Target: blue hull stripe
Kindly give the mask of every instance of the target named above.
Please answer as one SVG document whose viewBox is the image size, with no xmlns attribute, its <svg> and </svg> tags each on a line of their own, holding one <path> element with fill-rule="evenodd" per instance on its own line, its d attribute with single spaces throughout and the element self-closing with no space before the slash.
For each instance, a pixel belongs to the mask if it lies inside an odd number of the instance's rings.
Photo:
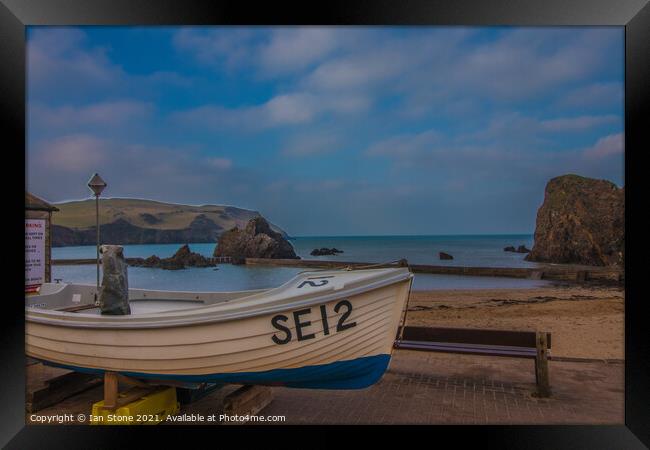
<svg viewBox="0 0 650 450">
<path fill-rule="evenodd" d="M 294 388 L 327 389 L 359 389 L 368 387 L 377 382 L 386 370 L 390 361 L 390 354 L 381 354 L 347 361 L 338 361 L 333 363 L 288 369 L 275 369 L 267 371 L 254 372 L 223 373 L 200 375 L 185 375 L 153 374 L 133 372 L 119 372 L 124 375 L 136 378 L 143 378 L 189 382 L 206 382 L 276 386 L 282 386 Z M 44 361 L 46 364 L 65 368 L 79 372 L 103 374 L 104 370 L 63 365 Z"/>
</svg>

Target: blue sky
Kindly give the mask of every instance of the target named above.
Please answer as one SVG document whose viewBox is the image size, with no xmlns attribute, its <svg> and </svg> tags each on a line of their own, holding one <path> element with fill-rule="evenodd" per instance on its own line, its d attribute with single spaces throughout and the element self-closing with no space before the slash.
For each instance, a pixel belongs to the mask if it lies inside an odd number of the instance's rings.
<svg viewBox="0 0 650 450">
<path fill-rule="evenodd" d="M 105 196 L 146 198 L 188 204 L 228 204 L 257 210 L 293 235 L 438 234 L 532 233 L 547 180 L 570 172 L 623 184 L 624 28 L 304 27 L 29 27 L 27 35 L 27 189 L 53 202 L 90 196 L 85 183 L 96 170 L 109 182 Z"/>
</svg>

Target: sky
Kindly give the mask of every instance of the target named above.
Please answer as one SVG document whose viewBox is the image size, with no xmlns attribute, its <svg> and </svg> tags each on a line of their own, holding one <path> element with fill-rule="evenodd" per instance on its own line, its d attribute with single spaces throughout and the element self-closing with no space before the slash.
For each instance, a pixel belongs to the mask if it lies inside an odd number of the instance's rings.
<svg viewBox="0 0 650 450">
<path fill-rule="evenodd" d="M 624 183 L 624 31 L 622 27 L 523 28 L 508 27 L 227 27 L 29 27 L 27 33 L 27 190 L 52 202 L 91 197 L 86 182 L 95 171 L 108 182 L 105 197 L 131 197 L 190 204 L 225 204 L 256 210 L 292 235 L 400 235 L 532 233 L 548 179 L 570 173 Z"/>
</svg>

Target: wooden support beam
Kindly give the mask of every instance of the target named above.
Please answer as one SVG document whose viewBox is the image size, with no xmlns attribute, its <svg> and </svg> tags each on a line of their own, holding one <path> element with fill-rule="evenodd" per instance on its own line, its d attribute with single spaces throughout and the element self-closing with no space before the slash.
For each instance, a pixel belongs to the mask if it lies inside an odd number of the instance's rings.
<svg viewBox="0 0 650 450">
<path fill-rule="evenodd" d="M 106 371 L 104 375 L 104 402 L 103 409 L 117 409 L 118 389 L 118 374 L 114 372 L 110 372 Z"/>
<path fill-rule="evenodd" d="M 547 332 L 536 332 L 536 348 L 537 352 L 535 360 L 535 369 L 537 389 L 537 397 L 548 397 L 551 395 L 548 363 L 548 353 Z"/>
<path fill-rule="evenodd" d="M 140 380 L 126 376 L 121 374 L 117 374 L 118 382 L 122 382 L 122 383 L 138 387 L 148 387 L 152 386 L 150 384 Z"/>
<path fill-rule="evenodd" d="M 105 372 L 104 381 L 104 403 L 101 408 L 105 410 L 115 410 L 123 406 L 161 389 L 161 386 L 151 385 L 145 382 L 132 378 L 113 372 Z M 118 392 L 119 382 L 133 386 L 132 388 L 121 394 Z"/>
<path fill-rule="evenodd" d="M 36 387 L 28 385 L 26 391 L 26 412 L 33 413 L 58 403 L 65 399 L 97 386 L 101 384 L 101 378 L 93 375 L 74 372 L 70 372 L 59 376 L 45 380 L 42 384 Z M 44 370 L 40 363 L 32 364 L 32 367 Z"/>
<path fill-rule="evenodd" d="M 273 393 L 271 388 L 263 386 L 255 386 L 247 385 L 238 389 L 225 397 L 224 402 L 224 414 L 229 415 L 254 415 L 258 413 L 271 403 L 273 399 Z"/>
</svg>

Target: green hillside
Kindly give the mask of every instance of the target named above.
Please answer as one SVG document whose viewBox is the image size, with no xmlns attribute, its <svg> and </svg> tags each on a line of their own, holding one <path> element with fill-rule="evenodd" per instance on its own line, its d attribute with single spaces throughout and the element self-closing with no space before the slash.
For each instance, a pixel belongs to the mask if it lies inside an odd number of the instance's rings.
<svg viewBox="0 0 650 450">
<path fill-rule="evenodd" d="M 160 230 L 176 230 L 188 228 L 193 221 L 199 216 L 205 216 L 224 230 L 228 230 L 236 226 L 243 227 L 251 219 L 260 215 L 257 211 L 253 211 L 230 206 L 216 205 L 191 206 L 139 199 L 109 198 L 100 200 L 100 221 L 101 225 L 113 223 L 121 219 L 140 228 Z M 67 202 L 55 204 L 60 211 L 53 213 L 53 225 L 76 229 L 95 227 L 95 199 Z M 277 231 L 284 233 L 278 226 L 271 226 Z"/>
</svg>

